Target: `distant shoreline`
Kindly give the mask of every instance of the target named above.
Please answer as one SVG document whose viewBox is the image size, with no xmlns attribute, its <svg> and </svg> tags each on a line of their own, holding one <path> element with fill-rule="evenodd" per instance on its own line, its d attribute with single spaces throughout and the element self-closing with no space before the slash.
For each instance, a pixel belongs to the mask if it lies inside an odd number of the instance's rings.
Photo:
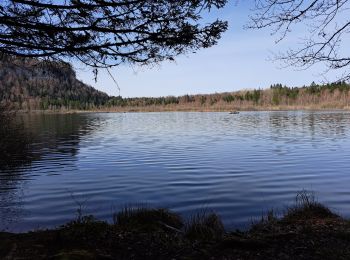
<svg viewBox="0 0 350 260">
<path fill-rule="evenodd" d="M 287 107 L 263 107 L 231 109 L 221 108 L 189 108 L 173 109 L 158 107 L 119 108 L 107 108 L 84 110 L 26 110 L 28 111 L 20 110 L 16 111 L 21 114 L 73 114 L 96 113 L 124 113 L 163 112 L 226 112 L 228 113 L 233 111 L 242 112 L 262 112 L 285 111 L 350 111 L 350 107 L 336 108 L 328 107 L 324 108 L 312 106 L 297 106 L 291 106 Z"/>
</svg>

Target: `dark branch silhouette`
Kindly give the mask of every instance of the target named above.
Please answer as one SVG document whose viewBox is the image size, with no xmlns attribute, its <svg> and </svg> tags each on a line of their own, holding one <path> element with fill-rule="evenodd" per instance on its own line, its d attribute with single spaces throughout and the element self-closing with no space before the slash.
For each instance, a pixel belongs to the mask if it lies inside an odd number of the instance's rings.
<svg viewBox="0 0 350 260">
<path fill-rule="evenodd" d="M 218 20 L 211 23 L 202 25 L 201 13 L 205 11 L 209 12 L 213 8 L 221 8 L 226 4 L 227 0 L 97 0 L 1 0 L 0 5 L 0 54 L 27 57 L 54 59 L 77 59 L 90 66 L 97 68 L 106 68 L 124 63 L 150 64 L 166 60 L 173 60 L 175 56 L 215 45 L 223 32 L 227 29 L 227 22 Z"/>
<path fill-rule="evenodd" d="M 251 18 L 251 22 L 247 28 L 259 29 L 268 27 L 272 28 L 274 34 L 279 34 L 277 41 L 283 40 L 292 29 L 300 24 L 307 26 L 308 30 L 308 34 L 307 38 L 302 40 L 300 48 L 293 48 L 278 57 L 290 65 L 306 68 L 317 63 L 326 63 L 328 69 L 342 69 L 341 80 L 350 80 L 350 54 L 348 45 L 349 41 L 346 42 L 350 35 L 350 0 L 314 0 L 310 1 L 302 0 L 256 0 L 255 13 Z"/>
</svg>

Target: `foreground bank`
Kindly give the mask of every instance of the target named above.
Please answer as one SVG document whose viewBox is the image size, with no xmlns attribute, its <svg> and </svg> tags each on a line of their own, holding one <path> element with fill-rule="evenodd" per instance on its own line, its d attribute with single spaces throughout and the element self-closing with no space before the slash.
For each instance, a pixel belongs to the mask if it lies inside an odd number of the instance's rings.
<svg viewBox="0 0 350 260">
<path fill-rule="evenodd" d="M 350 259 L 350 221 L 342 218 L 304 194 L 298 195 L 297 204 L 287 209 L 281 217 L 276 217 L 272 211 L 252 225 L 249 230 L 229 232 L 225 231 L 219 217 L 215 213 L 201 212 L 184 222 L 180 216 L 166 209 L 134 208 L 126 208 L 122 211 L 114 215 L 114 223 L 110 224 L 97 220 L 92 217 L 79 217 L 74 221 L 56 229 L 31 232 L 23 234 L 0 233 L 0 259 L 7 259 Z"/>
</svg>

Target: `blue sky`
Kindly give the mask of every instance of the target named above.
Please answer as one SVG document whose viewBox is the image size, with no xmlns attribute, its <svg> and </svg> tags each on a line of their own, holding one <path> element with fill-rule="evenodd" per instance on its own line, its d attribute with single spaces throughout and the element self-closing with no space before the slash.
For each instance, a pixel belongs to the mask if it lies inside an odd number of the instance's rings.
<svg viewBox="0 0 350 260">
<path fill-rule="evenodd" d="M 298 70 L 294 68 L 281 68 L 282 63 L 270 61 L 274 54 L 298 44 L 298 40 L 305 35 L 303 28 L 297 28 L 283 41 L 276 46 L 275 41 L 276 37 L 271 36 L 271 30 L 244 30 L 243 26 L 247 23 L 252 1 L 240 1 L 236 0 L 229 3 L 224 9 L 212 12 L 208 18 L 215 17 L 229 21 L 229 28 L 216 46 L 198 51 L 197 53 L 178 57 L 175 62 L 166 62 L 157 66 L 143 67 L 123 65 L 111 70 L 121 90 L 120 94 L 124 97 L 159 96 L 222 92 L 243 89 L 266 88 L 275 83 L 281 83 L 290 86 L 299 86 L 313 82 L 319 82 L 336 80 L 336 74 L 332 72 L 324 75 L 325 68 L 321 66 L 316 66 L 306 70 Z M 76 64 L 78 78 L 90 85 L 111 95 L 119 95 L 118 88 L 106 71 L 100 71 L 97 83 L 93 80 L 93 73 L 85 67 Z"/>
</svg>

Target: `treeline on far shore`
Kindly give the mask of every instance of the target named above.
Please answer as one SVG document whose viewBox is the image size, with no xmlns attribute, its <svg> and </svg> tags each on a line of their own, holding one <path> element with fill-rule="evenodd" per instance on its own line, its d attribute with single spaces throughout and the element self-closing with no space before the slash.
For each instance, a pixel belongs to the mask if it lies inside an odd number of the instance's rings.
<svg viewBox="0 0 350 260">
<path fill-rule="evenodd" d="M 309 86 L 295 87 L 289 87 L 278 84 L 271 85 L 269 89 L 263 89 L 243 90 L 231 92 L 208 94 L 186 95 L 181 96 L 153 97 L 128 98 L 116 97 L 111 97 L 104 106 L 110 110 L 153 111 L 219 111 L 242 110 L 282 109 L 345 109 L 350 108 L 350 84 L 343 82 L 338 82 L 322 85 L 313 83 Z"/>
<path fill-rule="evenodd" d="M 76 110 L 99 111 L 216 111 L 249 110 L 298 109 L 348 109 L 350 100 L 349 94 L 350 90 L 350 84 L 343 81 L 321 85 L 313 83 L 309 86 L 290 87 L 279 84 L 275 84 L 265 89 L 255 89 L 221 93 L 188 95 L 178 96 L 124 98 L 120 96 L 110 96 L 87 85 L 76 78 L 76 74 L 72 66 L 68 63 L 49 61 L 40 61 L 36 59 L 24 59 L 7 56 L 0 61 L 0 108 L 10 104 L 13 109 L 25 111 L 39 110 L 50 111 L 67 111 Z"/>
<path fill-rule="evenodd" d="M 242 90 L 238 91 L 221 93 L 188 95 L 178 96 L 124 98 L 120 96 L 110 96 L 87 85 L 77 79 L 73 67 L 68 63 L 48 61 L 44 62 L 34 59 L 26 59 L 6 57 L 0 61 L 0 107 L 10 104 L 15 110 L 30 111 L 34 110 L 55 111 L 69 111 L 73 110 L 102 111 L 215 111 L 293 109 L 345 109 L 350 108 L 350 84 L 345 81 L 320 85 L 313 83 L 309 86 L 295 87 L 290 87 L 279 84 L 275 84 L 265 89 Z"/>
<path fill-rule="evenodd" d="M 242 90 L 231 92 L 208 94 L 187 95 L 179 96 L 124 98 L 120 96 L 114 97 L 88 86 L 76 78 L 76 74 L 72 66 L 68 63 L 48 61 L 40 61 L 36 59 L 24 59 L 5 56 L 0 62 L 0 108 L 9 103 L 15 110 L 30 111 L 34 110 L 59 111 L 83 110 L 92 111 L 215 111 L 293 109 L 345 109 L 350 108 L 349 101 L 350 84 L 344 81 L 320 85 L 313 83 L 309 86 L 295 87 L 290 87 L 279 84 L 275 84 L 265 89 Z"/>
<path fill-rule="evenodd" d="M 89 95 L 87 99 L 82 95 L 77 98 L 72 99 L 68 97 L 53 97 L 46 95 L 39 97 L 27 98 L 27 100 L 12 98 L 10 101 L 17 109 L 26 111 L 35 110 L 52 110 L 56 111 L 83 110 L 106 111 L 187 111 L 220 111 L 243 110 L 267 110 L 290 109 L 350 109 L 350 84 L 343 82 L 337 82 L 321 85 L 313 83 L 309 86 L 295 87 L 290 87 L 279 84 L 272 85 L 267 89 L 263 89 L 243 90 L 231 92 L 208 94 L 185 95 L 181 96 L 151 97 L 124 98 L 120 96 L 112 97 L 106 97 L 106 95 Z"/>
</svg>

